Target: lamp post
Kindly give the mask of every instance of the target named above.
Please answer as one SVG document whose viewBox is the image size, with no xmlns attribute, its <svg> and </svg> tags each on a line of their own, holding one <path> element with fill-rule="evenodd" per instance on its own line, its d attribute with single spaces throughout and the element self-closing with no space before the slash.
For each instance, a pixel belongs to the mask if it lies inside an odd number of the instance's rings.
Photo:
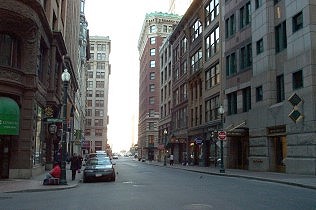
<svg viewBox="0 0 316 210">
<path fill-rule="evenodd" d="M 220 169 L 220 173 L 225 173 L 224 163 L 223 156 L 223 140 L 220 140 L 221 150 L 221 162 Z M 224 130 L 223 119 L 223 115 L 225 111 L 222 105 L 221 104 L 218 110 L 219 115 L 220 113 L 221 119 L 221 129 Z"/>
<path fill-rule="evenodd" d="M 67 94 L 68 84 L 70 79 L 70 75 L 67 69 L 66 68 L 62 74 L 62 79 L 64 88 L 63 99 L 63 127 L 62 146 L 62 156 L 61 169 L 61 173 L 60 184 L 65 185 L 67 185 L 66 174 L 66 156 L 67 134 L 67 124 L 66 120 L 67 116 Z"/>
<path fill-rule="evenodd" d="M 164 166 L 166 166 L 166 148 L 167 136 L 168 132 L 165 128 L 163 133 L 164 135 Z"/>
</svg>

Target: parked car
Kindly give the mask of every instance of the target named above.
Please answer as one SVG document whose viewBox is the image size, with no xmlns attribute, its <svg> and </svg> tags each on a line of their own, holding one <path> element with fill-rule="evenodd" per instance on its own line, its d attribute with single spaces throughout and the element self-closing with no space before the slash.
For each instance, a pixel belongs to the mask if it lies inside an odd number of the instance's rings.
<svg viewBox="0 0 316 210">
<path fill-rule="evenodd" d="M 107 181 L 105 180 L 111 181 L 115 181 L 116 177 L 116 175 L 114 167 L 115 163 L 112 163 L 109 157 L 92 157 L 94 158 L 89 158 L 86 162 L 85 169 L 84 167 L 83 174 L 83 182 L 94 181 Z"/>
<path fill-rule="evenodd" d="M 104 152 L 105 153 L 97 152 L 95 153 L 90 153 L 85 156 L 85 161 L 86 161 L 91 158 L 102 157 L 108 157 L 108 155 Z"/>
</svg>

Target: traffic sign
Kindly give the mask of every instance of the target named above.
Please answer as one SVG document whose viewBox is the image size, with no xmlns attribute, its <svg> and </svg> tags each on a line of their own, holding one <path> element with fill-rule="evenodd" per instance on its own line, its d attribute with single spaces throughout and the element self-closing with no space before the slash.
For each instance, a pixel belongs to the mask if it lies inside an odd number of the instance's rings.
<svg viewBox="0 0 316 210">
<path fill-rule="evenodd" d="M 226 136 L 226 131 L 219 131 L 218 134 L 218 139 L 221 140 L 226 140 L 227 134 Z"/>
</svg>

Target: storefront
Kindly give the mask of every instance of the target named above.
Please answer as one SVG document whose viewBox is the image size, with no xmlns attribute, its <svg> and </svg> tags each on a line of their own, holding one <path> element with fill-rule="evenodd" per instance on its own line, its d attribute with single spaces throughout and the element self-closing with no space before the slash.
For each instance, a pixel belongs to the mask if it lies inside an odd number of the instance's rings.
<svg viewBox="0 0 316 210">
<path fill-rule="evenodd" d="M 20 109 L 17 103 L 12 99 L 8 97 L 0 97 L 0 178 L 9 178 L 9 172 L 11 153 L 11 147 L 12 141 L 15 141 L 17 136 L 19 135 L 20 117 Z"/>
</svg>

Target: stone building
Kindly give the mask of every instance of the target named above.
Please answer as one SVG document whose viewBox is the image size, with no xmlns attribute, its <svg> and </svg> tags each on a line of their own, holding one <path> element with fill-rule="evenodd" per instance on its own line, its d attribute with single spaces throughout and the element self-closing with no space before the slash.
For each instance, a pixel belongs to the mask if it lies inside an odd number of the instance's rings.
<svg viewBox="0 0 316 210">
<path fill-rule="evenodd" d="M 63 93 L 61 75 L 64 69 L 68 69 L 71 76 L 67 96 L 68 115 L 67 119 L 68 125 L 72 124 L 72 109 L 75 102 L 75 93 L 78 88 L 76 69 L 78 60 L 79 19 L 80 15 L 80 1 L 66 1 L 62 0 L 54 1 L 33 1 L 11 0 L 0 2 L 0 122 L 0 173 L 1 178 L 28 178 L 43 173 L 44 169 L 49 169 L 56 158 L 61 158 L 53 154 L 59 151 L 62 105 L 62 97 Z M 70 125 L 67 131 L 71 136 L 72 132 Z"/>
</svg>

